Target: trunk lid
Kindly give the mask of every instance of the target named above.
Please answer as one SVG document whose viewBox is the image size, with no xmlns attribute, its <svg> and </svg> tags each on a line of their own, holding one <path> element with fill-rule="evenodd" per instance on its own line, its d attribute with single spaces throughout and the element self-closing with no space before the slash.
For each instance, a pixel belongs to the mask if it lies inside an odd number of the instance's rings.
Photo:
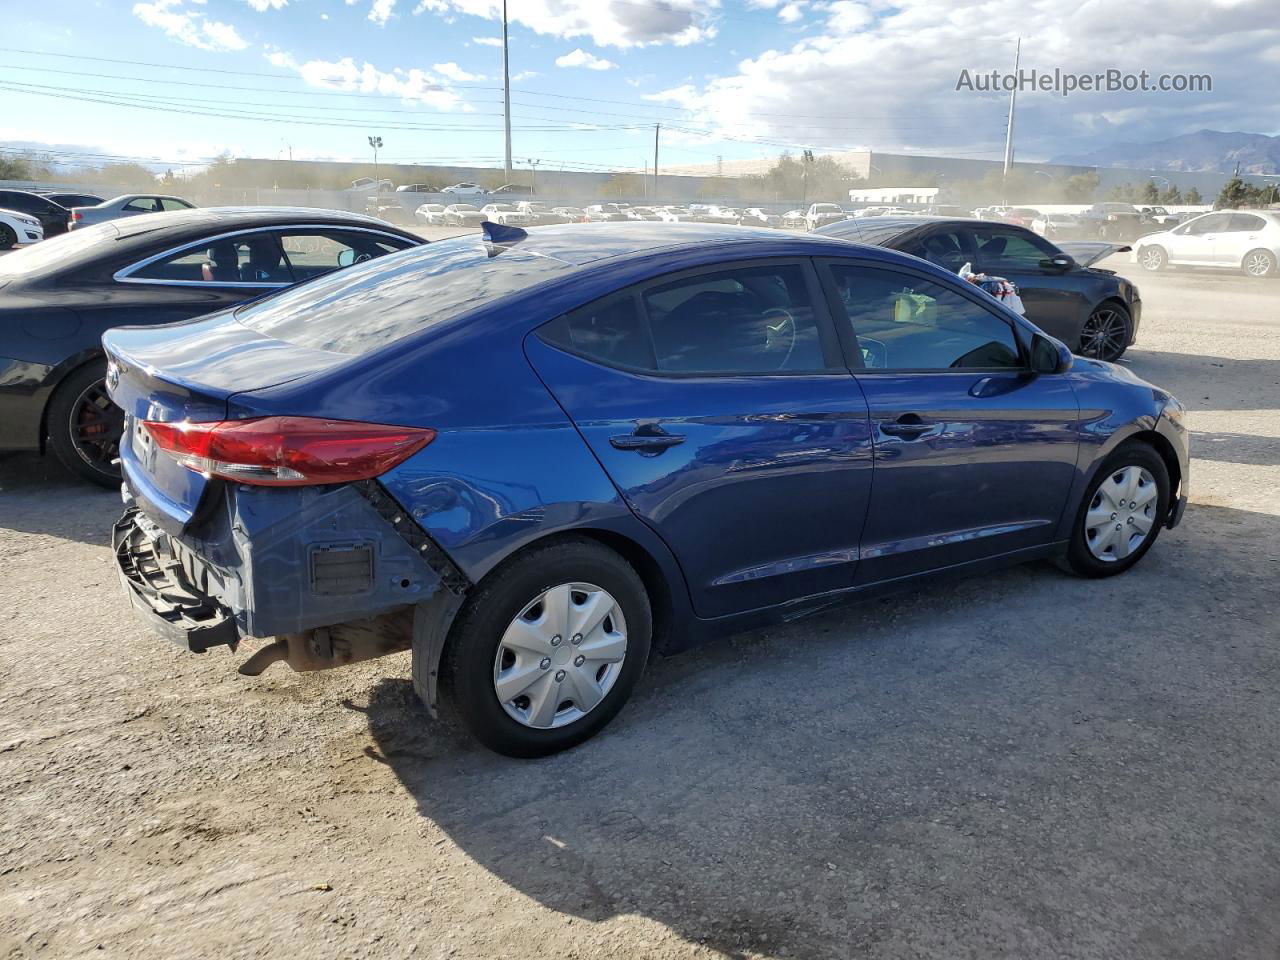
<svg viewBox="0 0 1280 960">
<path fill-rule="evenodd" d="M 179 534 L 190 524 L 211 481 L 203 475 L 185 467 L 157 449 L 141 422 L 206 422 L 235 418 L 228 399 L 234 394 L 290 382 L 350 361 L 348 356 L 308 348 L 269 338 L 237 322 L 230 311 L 197 320 L 164 326 L 113 328 L 102 336 L 109 363 L 106 383 L 112 399 L 127 415 L 120 450 L 122 470 L 131 492 L 151 519 L 169 534 Z"/>
</svg>

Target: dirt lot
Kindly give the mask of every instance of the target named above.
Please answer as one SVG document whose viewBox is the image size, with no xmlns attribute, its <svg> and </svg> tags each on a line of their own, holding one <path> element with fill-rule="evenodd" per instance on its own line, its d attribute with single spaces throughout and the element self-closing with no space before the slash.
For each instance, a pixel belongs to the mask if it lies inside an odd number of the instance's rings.
<svg viewBox="0 0 1280 960">
<path fill-rule="evenodd" d="M 1223 275 L 1139 277 L 1147 312 L 1131 368 L 1176 392 L 1195 413 L 1192 508 L 1133 573 L 1092 584 L 1039 564 L 848 610 L 655 663 L 632 703 L 603 736 L 570 754 L 535 763 L 500 759 L 429 719 L 412 697 L 407 654 L 332 674 L 237 676 L 239 654 L 185 655 L 134 625 L 121 596 L 104 541 L 120 500 L 73 483 L 54 466 L 24 455 L 0 464 L 0 957 L 582 957 L 1276 958 L 1280 944 L 1280 285 Z"/>
</svg>

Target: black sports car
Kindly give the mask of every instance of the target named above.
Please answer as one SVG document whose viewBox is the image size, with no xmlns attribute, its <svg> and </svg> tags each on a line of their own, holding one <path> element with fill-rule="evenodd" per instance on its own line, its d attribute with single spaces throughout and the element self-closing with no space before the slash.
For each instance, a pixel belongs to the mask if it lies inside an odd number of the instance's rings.
<svg viewBox="0 0 1280 960">
<path fill-rule="evenodd" d="M 23 190 L 0 189 L 0 209 L 7 209 L 32 216 L 40 221 L 46 239 L 68 232 L 68 223 L 71 215 L 68 209 L 45 195 Z"/>
<path fill-rule="evenodd" d="M 1095 261 L 1130 247 L 1102 242 L 1068 242 L 1057 245 L 1023 227 L 978 219 L 865 217 L 849 219 L 820 228 L 819 233 L 891 248 L 926 259 L 953 272 L 970 263 L 973 271 L 1006 278 L 1017 286 L 1029 320 L 1082 355 L 1114 361 L 1135 341 L 1141 317 L 1141 298 L 1135 285 L 1111 271 L 1093 267 Z"/>
<path fill-rule="evenodd" d="M 263 295 L 347 265 L 422 243 L 421 238 L 372 218 L 334 211 L 288 208 L 205 208 L 137 216 L 92 226 L 0 257 L 0 451 L 50 449 L 73 472 L 104 485 L 118 485 L 117 451 L 123 415 L 107 398 L 101 336 L 108 327 L 179 322 Z"/>
</svg>

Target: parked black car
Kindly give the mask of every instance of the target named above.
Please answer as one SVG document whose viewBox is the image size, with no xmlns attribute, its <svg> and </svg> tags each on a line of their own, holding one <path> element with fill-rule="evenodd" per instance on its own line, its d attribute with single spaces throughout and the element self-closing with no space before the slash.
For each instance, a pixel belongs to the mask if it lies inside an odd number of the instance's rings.
<svg viewBox="0 0 1280 960">
<path fill-rule="evenodd" d="M 1149 219 L 1132 204 L 1124 202 L 1105 202 L 1094 204 L 1079 215 L 1085 236 L 1096 239 L 1125 242 L 1137 239 L 1145 232 L 1151 232 L 1146 229 Z"/>
<path fill-rule="evenodd" d="M 206 208 L 133 217 L 87 227 L 0 258 L 0 451 L 51 450 L 68 468 L 85 478 L 112 487 L 120 481 L 116 457 L 123 415 L 107 398 L 104 381 L 108 372 L 101 345 L 102 332 L 114 326 L 160 324 L 189 319 L 264 295 L 341 267 L 422 243 L 421 238 L 371 218 L 334 211 L 284 208 Z"/>
<path fill-rule="evenodd" d="M 1091 265 L 1108 254 L 1128 250 L 1126 246 L 1096 242 L 1071 242 L 1057 245 L 1025 228 L 1009 224 L 972 219 L 868 217 L 845 220 L 821 228 L 816 232 L 891 248 L 920 257 L 955 272 L 968 262 L 974 271 L 1007 278 L 1017 286 L 1029 320 L 1080 354 L 1111 361 L 1119 358 L 1135 340 L 1141 316 L 1141 301 L 1137 288 L 1125 278 Z"/>
<path fill-rule="evenodd" d="M 105 202 L 104 198 L 90 194 L 78 193 L 49 192 L 40 194 L 69 210 L 74 207 L 94 206 Z"/>
<path fill-rule="evenodd" d="M 43 195 L 29 191 L 6 189 L 0 189 L 0 209 L 7 209 L 32 216 L 40 221 L 46 239 L 67 232 L 70 212 L 67 208 Z"/>
</svg>

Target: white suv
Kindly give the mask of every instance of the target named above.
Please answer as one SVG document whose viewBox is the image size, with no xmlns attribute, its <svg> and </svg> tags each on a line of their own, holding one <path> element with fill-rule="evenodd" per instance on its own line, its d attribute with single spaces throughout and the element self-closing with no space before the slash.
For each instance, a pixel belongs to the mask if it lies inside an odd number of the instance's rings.
<svg viewBox="0 0 1280 960">
<path fill-rule="evenodd" d="M 844 210 L 839 204 L 831 203 L 815 203 L 810 205 L 805 216 L 806 229 L 813 231 L 820 227 L 846 219 L 848 216 Z"/>
</svg>

